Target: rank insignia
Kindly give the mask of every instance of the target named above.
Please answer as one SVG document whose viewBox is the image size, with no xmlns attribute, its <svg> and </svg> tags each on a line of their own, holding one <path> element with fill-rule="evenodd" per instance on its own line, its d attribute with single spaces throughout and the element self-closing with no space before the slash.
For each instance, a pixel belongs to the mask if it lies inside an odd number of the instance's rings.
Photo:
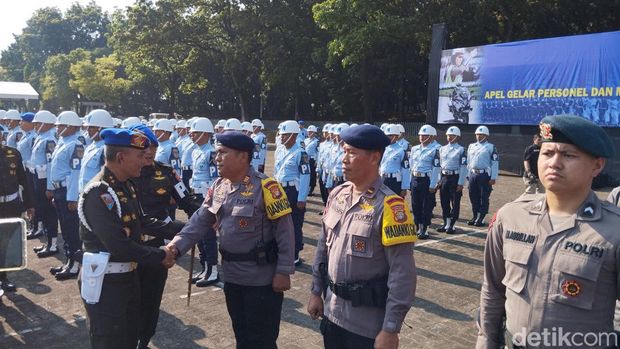
<svg viewBox="0 0 620 349">
<path fill-rule="evenodd" d="M 10 168 L 15 169 L 16 168 L 16 164 L 12 162 L 11 162 L 9 166 Z"/>
<path fill-rule="evenodd" d="M 7 152 L 8 155 L 10 155 L 14 152 L 10 149 L 8 149 Z"/>
<path fill-rule="evenodd" d="M 353 236 L 352 242 L 353 246 L 353 250 L 354 252 L 365 253 L 367 252 L 367 245 L 366 240 L 363 239 L 356 236 Z"/>
<path fill-rule="evenodd" d="M 578 296 L 581 293 L 582 289 L 581 285 L 575 280 L 563 280 L 561 284 L 562 292 L 564 295 L 574 297 Z"/>
<path fill-rule="evenodd" d="M 124 215 L 122 218 L 123 222 L 125 222 L 126 223 L 131 221 L 131 216 L 129 215 Z"/>
<path fill-rule="evenodd" d="M 156 172 L 155 170 L 155 175 L 158 176 L 162 176 L 162 172 L 158 170 Z"/>
<path fill-rule="evenodd" d="M 112 210 L 112 209 L 114 205 L 114 201 L 112 197 L 109 193 L 103 193 L 105 194 L 101 194 L 100 197 L 104 204 L 108 209 L 108 210 Z"/>
<path fill-rule="evenodd" d="M 583 211 L 583 215 L 587 217 L 591 217 L 594 216 L 594 210 L 592 206 L 590 205 L 588 205 Z"/>
<path fill-rule="evenodd" d="M 156 192 L 157 194 L 162 195 L 166 193 L 167 192 L 164 188 L 160 188 L 156 190 Z"/>
<path fill-rule="evenodd" d="M 364 202 L 360 204 L 360 207 L 365 211 L 369 211 L 373 209 L 373 205 L 370 204 L 366 202 Z"/>
<path fill-rule="evenodd" d="M 245 228 L 248 226 L 248 222 L 247 219 L 243 218 L 242 217 L 239 221 L 239 227 L 241 228 Z"/>
<path fill-rule="evenodd" d="M 241 194 L 242 196 L 246 196 L 246 197 L 254 195 L 253 194 L 254 185 L 250 183 L 247 183 L 245 186 L 245 191 L 242 191 Z"/>
<path fill-rule="evenodd" d="M 373 194 L 375 192 L 375 188 L 373 187 L 371 187 L 367 189 L 366 193 L 369 194 Z"/>
</svg>

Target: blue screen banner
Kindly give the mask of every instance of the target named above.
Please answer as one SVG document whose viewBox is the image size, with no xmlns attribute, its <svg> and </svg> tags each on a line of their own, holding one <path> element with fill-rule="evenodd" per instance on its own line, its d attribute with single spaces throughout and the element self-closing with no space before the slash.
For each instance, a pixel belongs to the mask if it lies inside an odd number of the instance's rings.
<svg viewBox="0 0 620 349">
<path fill-rule="evenodd" d="M 438 123 L 536 125 L 546 115 L 575 114 L 607 127 L 620 127 L 620 31 L 613 32 L 524 41 L 447 50 L 443 50 L 440 74 L 438 116 Z"/>
</svg>

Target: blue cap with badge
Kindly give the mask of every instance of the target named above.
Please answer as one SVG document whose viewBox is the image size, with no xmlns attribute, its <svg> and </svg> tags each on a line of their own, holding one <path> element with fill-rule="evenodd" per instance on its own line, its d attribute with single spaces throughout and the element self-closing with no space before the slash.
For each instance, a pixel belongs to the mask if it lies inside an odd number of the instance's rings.
<svg viewBox="0 0 620 349">
<path fill-rule="evenodd" d="M 104 141 L 104 145 L 123 147 L 130 147 L 140 149 L 146 149 L 150 144 L 149 140 L 143 133 L 127 129 L 115 128 L 108 128 L 100 131 L 100 136 Z"/>
<path fill-rule="evenodd" d="M 340 133 L 340 136 L 345 143 L 356 148 L 368 150 L 377 150 L 382 151 L 390 144 L 390 140 L 380 128 L 373 125 L 359 125 L 347 128 Z"/>
<path fill-rule="evenodd" d="M 574 115 L 555 115 L 543 118 L 539 124 L 541 139 L 542 142 L 552 142 L 572 144 L 576 146 L 585 152 L 597 157 L 610 158 L 615 155 L 615 148 L 613 143 L 605 131 L 598 125 L 584 118 Z"/>
<path fill-rule="evenodd" d="M 131 126 L 127 129 L 134 131 L 142 133 L 147 137 L 150 143 L 150 145 L 154 145 L 155 146 L 159 145 L 157 137 L 146 125 L 142 124 L 138 124 Z"/>
<path fill-rule="evenodd" d="M 216 139 L 217 143 L 230 148 L 240 151 L 247 152 L 253 152 L 255 148 L 255 144 L 253 140 L 248 136 L 238 131 L 226 131 L 220 134 L 216 134 Z"/>
<path fill-rule="evenodd" d="M 35 114 L 31 112 L 26 112 L 21 114 L 21 119 L 24 121 L 28 122 L 32 122 L 34 118 Z"/>
</svg>

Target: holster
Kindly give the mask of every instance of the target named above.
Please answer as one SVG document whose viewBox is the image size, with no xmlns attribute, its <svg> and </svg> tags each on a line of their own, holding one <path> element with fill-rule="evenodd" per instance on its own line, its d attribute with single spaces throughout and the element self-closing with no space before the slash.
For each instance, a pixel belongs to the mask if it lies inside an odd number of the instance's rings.
<svg viewBox="0 0 620 349">
<path fill-rule="evenodd" d="M 82 258 L 81 295 L 87 304 L 94 304 L 98 303 L 100 297 L 107 264 L 111 255 L 106 252 L 93 253 L 89 252 L 84 252 Z"/>
</svg>

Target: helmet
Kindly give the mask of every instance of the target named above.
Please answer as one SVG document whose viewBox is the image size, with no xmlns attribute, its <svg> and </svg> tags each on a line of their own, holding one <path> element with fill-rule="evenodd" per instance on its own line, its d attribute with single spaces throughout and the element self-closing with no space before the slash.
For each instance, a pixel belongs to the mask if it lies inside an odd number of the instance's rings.
<svg viewBox="0 0 620 349">
<path fill-rule="evenodd" d="M 330 129 L 331 125 L 332 124 L 329 123 L 325 124 L 322 128 L 322 132 L 330 132 Z"/>
<path fill-rule="evenodd" d="M 82 122 L 78 115 L 75 112 L 71 111 L 62 111 L 58 116 L 56 124 L 57 125 L 77 126 L 80 127 L 82 126 Z"/>
<path fill-rule="evenodd" d="M 459 128 L 456 126 L 452 126 L 448 128 L 446 132 L 446 135 L 450 135 L 461 136 L 461 132 Z"/>
<path fill-rule="evenodd" d="M 176 128 L 176 127 L 178 120 L 176 119 L 169 119 L 173 126 L 173 129 Z"/>
<path fill-rule="evenodd" d="M 400 135 L 400 131 L 397 124 L 390 124 L 384 128 L 384 132 L 387 136 L 396 135 Z"/>
<path fill-rule="evenodd" d="M 425 135 L 432 136 L 436 136 L 436 130 L 431 125 L 425 124 L 420 129 L 418 133 L 418 135 Z"/>
<path fill-rule="evenodd" d="M 222 119 L 220 120 L 219 120 L 215 126 L 216 127 L 224 128 L 226 124 L 226 120 Z"/>
<path fill-rule="evenodd" d="M 120 127 L 122 123 L 122 120 L 118 118 L 113 118 L 113 120 L 115 127 Z"/>
<path fill-rule="evenodd" d="M 21 122 L 21 115 L 17 110 L 11 109 L 7 111 L 6 111 L 4 115 L 4 119 L 9 120 L 20 120 Z"/>
<path fill-rule="evenodd" d="M 6 111 L 4 110 L 0 110 L 0 120 L 4 119 L 5 117 Z"/>
<path fill-rule="evenodd" d="M 152 119 L 150 120 L 149 120 L 147 124 L 148 124 L 148 126 L 152 128 L 155 124 L 157 121 L 157 119 Z"/>
<path fill-rule="evenodd" d="M 400 133 L 406 133 L 406 131 L 403 125 L 401 124 L 397 124 L 398 129 Z"/>
<path fill-rule="evenodd" d="M 89 126 L 107 128 L 113 127 L 113 121 L 110 113 L 105 110 L 101 109 L 97 109 L 90 112 L 86 118 L 85 126 Z"/>
<path fill-rule="evenodd" d="M 155 131 L 159 130 L 169 132 L 173 132 L 174 130 L 171 120 L 165 119 L 160 119 L 156 121 L 154 126 L 153 129 Z"/>
<path fill-rule="evenodd" d="M 253 127 L 251 123 L 246 121 L 242 123 L 241 124 L 241 130 L 244 131 L 253 132 Z"/>
<path fill-rule="evenodd" d="M 288 120 L 283 122 L 280 126 L 280 133 L 283 134 L 291 134 L 289 133 L 297 134 L 300 132 L 300 128 L 298 123 L 296 121 L 292 120 Z"/>
<path fill-rule="evenodd" d="M 259 127 L 264 128 L 264 125 L 260 119 L 253 119 L 251 123 L 252 126 L 255 127 Z"/>
<path fill-rule="evenodd" d="M 214 128 L 212 122 L 207 118 L 204 117 L 200 117 L 193 120 L 190 130 L 190 134 L 192 132 L 203 132 L 214 133 Z"/>
<path fill-rule="evenodd" d="M 242 130 L 241 123 L 238 119 L 234 118 L 229 118 L 231 119 L 226 120 L 225 124 L 223 127 L 224 130 L 229 130 L 240 131 Z"/>
<path fill-rule="evenodd" d="M 381 130 L 384 131 L 385 131 L 385 128 L 391 124 L 385 123 L 383 123 L 380 127 Z"/>
<path fill-rule="evenodd" d="M 489 136 L 489 129 L 485 126 L 480 126 L 475 130 L 475 134 L 483 134 Z"/>
<path fill-rule="evenodd" d="M 353 123 L 349 126 L 351 127 L 358 126 L 358 124 L 357 123 Z"/>
<path fill-rule="evenodd" d="M 307 129 L 308 132 L 317 132 L 317 127 L 314 125 L 310 125 Z"/>
<path fill-rule="evenodd" d="M 339 135 L 345 130 L 349 128 L 349 125 L 345 123 L 341 123 L 336 125 L 333 127 L 333 134 L 338 135 Z"/>
<path fill-rule="evenodd" d="M 181 129 L 186 128 L 187 122 L 186 120 L 182 119 L 180 120 L 178 120 L 175 126 L 176 129 Z"/>
<path fill-rule="evenodd" d="M 139 118 L 137 117 L 128 117 L 122 121 L 121 126 L 123 128 L 127 128 L 127 129 L 132 126 L 135 125 L 141 124 L 141 122 Z"/>
<path fill-rule="evenodd" d="M 41 110 L 36 113 L 34 118 L 33 119 L 33 123 L 42 123 L 55 124 L 56 122 L 56 116 L 52 113 L 46 110 Z"/>
</svg>

